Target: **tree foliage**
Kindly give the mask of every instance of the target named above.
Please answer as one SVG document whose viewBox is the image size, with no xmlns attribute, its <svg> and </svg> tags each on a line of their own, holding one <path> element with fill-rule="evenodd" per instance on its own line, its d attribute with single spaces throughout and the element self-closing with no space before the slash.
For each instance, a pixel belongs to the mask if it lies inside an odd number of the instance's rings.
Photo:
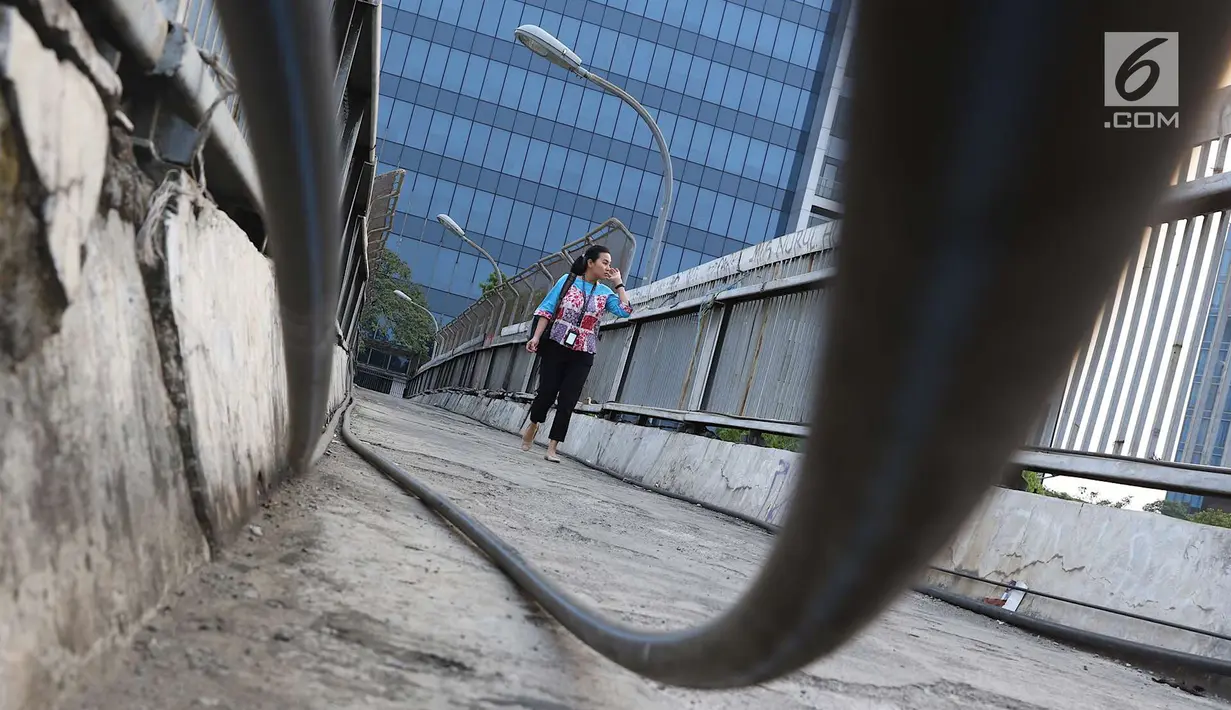
<svg viewBox="0 0 1231 710">
<path fill-rule="evenodd" d="M 484 281 L 480 283 L 481 292 L 485 296 L 500 285 L 502 275 L 496 271 L 492 271 Z"/>
<path fill-rule="evenodd" d="M 1183 520 L 1189 520 L 1189 510 L 1188 506 L 1177 501 L 1168 500 L 1162 499 L 1147 504 L 1142 508 L 1146 512 L 1150 512 L 1159 513 L 1166 516 Z"/>
<path fill-rule="evenodd" d="M 427 303 L 420 289 L 411 282 L 411 269 L 399 256 L 384 247 L 372 261 L 366 302 L 361 316 L 360 327 L 364 334 L 376 340 L 383 340 L 408 351 L 416 357 L 424 357 L 429 353 L 435 334 L 434 321 L 426 310 Z M 418 308 L 406 302 L 394 294 L 394 290 L 401 290 L 423 308 Z"/>
<path fill-rule="evenodd" d="M 759 438 L 759 444 L 769 448 L 794 452 L 803 451 L 804 439 L 787 435 L 764 433 Z M 749 443 L 756 439 L 749 430 L 734 428 L 719 427 L 716 432 L 719 439 L 731 443 Z"/>
<path fill-rule="evenodd" d="M 1226 528 L 1231 528 L 1231 514 L 1217 509 L 1205 509 L 1190 515 L 1188 519 L 1196 523 Z"/>
<path fill-rule="evenodd" d="M 1220 510 L 1208 509 L 1190 513 L 1189 507 L 1177 501 L 1157 500 L 1142 506 L 1144 511 L 1201 524 L 1227 528 L 1231 528 L 1231 514 Z M 1026 483 L 1028 492 L 1072 501 L 1117 508 L 1123 508 L 1131 502 L 1131 497 L 1113 501 L 1101 497 L 1084 487 L 1078 488 L 1078 495 L 1074 496 L 1047 488 L 1043 483 L 1043 475 L 1032 471 L 1023 471 L 1022 476 Z"/>
<path fill-rule="evenodd" d="M 1227 528 L 1231 528 L 1231 513 L 1215 509 L 1206 509 L 1190 513 L 1190 508 L 1186 505 L 1177 501 L 1161 500 L 1150 503 L 1142 507 L 1144 511 L 1157 513 L 1178 519 L 1206 525 Z"/>
<path fill-rule="evenodd" d="M 1032 471 L 1022 471 L 1022 477 L 1026 483 L 1026 488 L 1028 492 L 1064 500 L 1121 509 L 1131 503 L 1131 497 L 1126 497 L 1116 500 L 1104 498 L 1085 487 L 1079 487 L 1077 495 L 1073 495 L 1048 488 L 1044 484 L 1043 474 Z"/>
</svg>

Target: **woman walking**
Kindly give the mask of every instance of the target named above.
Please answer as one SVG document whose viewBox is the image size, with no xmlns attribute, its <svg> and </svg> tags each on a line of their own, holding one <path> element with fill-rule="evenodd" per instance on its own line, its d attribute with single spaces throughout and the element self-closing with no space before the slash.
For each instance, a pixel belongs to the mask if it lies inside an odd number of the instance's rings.
<svg viewBox="0 0 1231 710">
<path fill-rule="evenodd" d="M 600 319 L 605 312 L 629 318 L 631 309 L 619 270 L 611 265 L 611 254 L 607 247 L 597 245 L 591 247 L 573 263 L 570 273 L 558 281 L 536 310 L 537 322 L 532 336 L 525 348 L 540 357 L 538 392 L 530 410 L 530 421 L 523 435 L 523 451 L 531 449 L 540 424 L 544 422 L 551 405 L 556 404 L 556 414 L 550 433 L 546 460 L 560 462 L 556 447 L 566 438 L 571 417 L 594 361 Z M 600 283 L 603 278 L 614 282 L 614 289 Z"/>
</svg>

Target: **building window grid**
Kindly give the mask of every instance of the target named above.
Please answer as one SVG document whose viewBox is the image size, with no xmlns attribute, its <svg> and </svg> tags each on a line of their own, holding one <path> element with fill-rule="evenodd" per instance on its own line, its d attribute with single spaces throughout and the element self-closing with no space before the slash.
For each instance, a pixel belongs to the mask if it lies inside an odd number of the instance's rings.
<svg viewBox="0 0 1231 710">
<path fill-rule="evenodd" d="M 718 114 L 715 120 L 720 124 L 752 124 L 757 132 L 767 135 L 771 143 L 788 146 L 797 143 L 802 134 L 800 126 L 809 106 L 809 94 L 796 91 L 785 96 L 782 86 L 748 74 L 724 75 L 711 73 L 704 85 L 699 78 L 695 83 L 699 96 L 687 97 L 700 101 L 708 101 L 715 106 Z M 426 83 L 434 89 L 443 89 L 469 99 L 481 99 L 523 111 L 541 104 L 547 112 L 553 104 L 543 101 L 536 104 L 532 97 L 539 95 L 534 90 L 541 81 L 544 86 L 543 93 L 558 94 L 563 79 L 524 70 L 504 63 L 472 55 L 464 76 L 455 82 Z M 583 108 L 581 116 L 595 114 L 599 99 L 607 98 L 619 102 L 594 88 L 571 84 L 578 87 L 575 91 L 596 95 Z M 560 117 L 547 116 L 570 124 L 576 117 L 571 114 L 575 103 L 566 101 Z M 664 119 L 668 113 L 679 119 L 679 115 L 665 108 L 665 102 L 672 97 L 664 95 L 663 107 L 650 106 Z M 757 106 L 775 107 L 775 115 L 771 117 L 754 115 Z M 524 92 L 511 89 L 529 82 L 532 75 L 534 87 Z M 647 131 L 639 140 L 639 145 L 651 146 L 650 136 Z M 400 79 L 419 82 L 421 78 L 404 72 Z M 383 74 L 386 85 L 394 82 L 394 76 Z M 724 103 L 733 105 L 720 105 L 724 97 L 731 97 Z M 745 92 L 745 84 L 753 87 Z"/>
<path fill-rule="evenodd" d="M 1219 422 L 1219 425 L 1210 456 L 1210 465 L 1217 466 L 1221 466 L 1229 428 L 1231 425 L 1231 419 L 1228 419 L 1228 413 L 1224 412 Z"/>
<path fill-rule="evenodd" d="M 672 221 L 674 233 L 687 234 L 686 238 L 669 241 L 687 241 L 688 246 L 696 246 L 696 249 L 684 248 L 682 244 L 669 244 L 663 268 L 671 269 L 688 268 L 701 262 L 703 258 L 717 256 L 743 246 L 741 242 L 731 240 L 719 234 L 706 234 L 698 230 L 719 229 L 727 230 L 738 229 L 741 223 L 746 223 L 748 230 L 767 229 L 778 219 L 779 213 L 763 204 L 755 203 L 747 199 L 737 199 L 730 195 L 703 188 L 697 188 L 698 195 L 707 198 L 698 202 L 699 205 L 708 206 L 711 211 L 704 213 L 695 208 L 692 215 L 686 215 L 688 224 L 694 224 L 691 228 L 679 222 L 680 212 L 678 203 Z M 773 168 L 781 170 L 777 162 L 789 163 L 786 150 L 781 146 L 777 146 L 764 141 L 757 141 L 744 135 L 727 131 L 721 136 L 731 141 L 728 145 L 738 144 L 739 148 L 725 152 L 719 151 L 707 151 L 716 158 L 721 157 L 722 161 L 717 167 L 710 165 L 711 169 L 735 173 L 729 169 L 737 166 L 745 171 L 750 167 L 760 167 L 761 171 L 756 177 L 761 178 L 768 177 L 769 172 L 762 167 L 767 163 Z M 632 204 L 632 211 L 636 212 L 655 207 L 662 177 L 641 169 L 639 181 L 635 176 L 637 168 L 629 169 L 622 165 L 614 165 L 610 168 L 604 163 L 611 162 L 592 154 L 584 154 L 587 162 L 593 159 L 603 160 L 602 169 L 611 173 L 609 177 L 615 182 L 615 195 L 609 195 L 618 206 L 617 210 Z M 480 270 L 479 265 L 470 263 L 471 258 L 453 249 L 444 249 L 413 238 L 399 238 L 395 243 L 399 248 L 404 244 L 415 244 L 437 251 L 450 251 L 455 253 L 442 256 L 437 254 L 437 261 L 435 265 L 452 268 L 433 269 L 432 279 L 433 285 L 452 286 L 455 280 L 465 282 L 468 274 L 477 274 Z M 522 223 L 525 223 L 524 215 L 530 213 L 532 221 L 539 206 L 520 201 L 510 200 L 502 203 L 502 207 L 497 209 L 494 202 L 489 212 L 480 207 L 479 214 L 490 214 L 494 216 L 493 223 L 484 225 L 486 230 L 493 235 L 477 234 L 481 238 L 487 238 L 499 250 L 507 250 L 513 243 L 498 236 L 503 229 L 505 238 L 509 235 L 509 221 L 514 213 L 522 215 Z M 468 158 L 473 158 L 473 154 L 469 150 L 469 143 L 456 136 L 466 135 L 467 139 L 473 134 L 481 140 L 481 134 L 475 134 L 477 125 L 485 127 L 479 131 L 489 131 L 492 136 L 496 135 L 496 128 L 470 119 L 475 116 L 471 115 L 456 123 L 450 121 L 447 126 L 448 136 L 445 140 L 445 148 L 444 155 L 461 161 L 463 167 L 469 169 L 468 164 L 477 169 Z M 511 72 L 516 67 L 508 66 L 502 71 L 498 67 L 495 73 L 507 75 L 512 73 L 515 81 L 519 79 L 523 82 L 532 82 L 531 90 L 519 93 L 517 105 L 511 107 L 527 113 L 544 113 L 530 102 L 523 99 L 538 89 L 538 82 L 542 80 L 544 88 L 540 93 L 550 99 L 558 88 L 551 83 L 556 79 L 543 75 L 537 75 L 533 72 Z M 742 99 L 747 91 L 749 83 L 755 84 L 752 91 L 764 100 L 765 86 L 776 86 L 757 77 L 750 82 L 747 74 L 742 72 L 731 82 L 729 69 L 727 79 L 732 85 L 724 89 L 724 94 L 738 95 Z M 448 198 L 449 203 L 461 202 L 456 195 L 462 186 L 443 180 L 434 180 L 435 190 L 428 191 L 427 201 L 433 204 L 437 201 L 437 194 L 442 199 Z M 448 51 L 444 56 L 448 57 L 444 61 L 445 68 L 440 72 L 441 82 L 446 89 L 456 86 L 459 90 L 464 88 L 465 79 L 462 84 L 457 84 L 458 72 L 449 68 L 450 60 L 456 68 L 462 60 L 454 60 L 455 51 Z M 483 65 L 483 85 L 490 85 L 495 77 L 487 76 L 487 71 L 492 65 L 492 61 L 484 61 L 476 55 L 470 55 L 466 60 L 466 79 L 478 75 L 478 71 L 471 71 L 472 66 Z M 553 228 L 561 226 L 567 221 L 570 226 L 587 224 L 592 215 L 587 215 L 583 218 L 571 217 L 555 211 L 555 207 L 551 206 L 547 208 Z M 626 114 L 630 119 L 635 119 L 630 112 L 616 112 L 615 124 L 611 125 L 608 118 L 603 128 L 609 128 L 611 134 L 617 134 L 622 137 L 628 135 L 628 128 L 621 128 L 621 121 Z M 581 152 L 559 146 L 559 150 L 568 152 L 568 159 L 556 163 L 562 171 L 567 172 L 570 159 L 575 166 L 577 161 L 572 159 L 574 155 Z M 414 109 L 425 108 L 421 106 L 415 106 L 411 111 L 411 118 L 406 121 L 406 139 L 411 146 L 417 143 L 410 134 L 414 120 Z M 395 101 L 387 110 L 382 106 L 381 119 L 386 122 L 391 121 L 393 113 L 397 106 Z M 528 258 L 535 255 L 535 250 L 516 247 L 512 249 L 522 258 Z M 676 57 L 685 56 L 681 51 L 663 55 L 670 58 L 669 66 L 674 67 L 678 64 Z M 425 140 L 417 149 L 426 150 L 430 147 L 438 147 L 440 140 L 432 141 Z M 394 52 L 399 51 L 392 37 L 399 33 L 391 32 L 389 36 L 389 51 Z M 387 132 L 381 143 L 391 150 L 402 151 L 400 147 L 389 144 Z M 476 104 L 472 100 L 482 98 L 482 93 L 477 97 L 467 97 L 458 90 L 461 97 L 472 99 L 469 109 L 474 113 Z M 637 197 L 630 200 L 635 182 L 640 182 L 640 188 L 637 192 Z M 436 122 L 435 138 L 439 138 L 442 131 L 442 122 Z M 802 114 L 808 107 L 795 105 L 794 109 L 797 115 Z M 496 104 L 504 102 L 511 98 L 507 93 L 497 98 Z M 670 70 L 661 77 L 662 83 L 670 83 Z M 747 195 L 751 200 L 764 194 L 762 190 L 756 190 L 757 195 Z M 531 174 L 527 178 L 532 177 L 537 160 L 531 160 Z M 561 82 L 562 87 L 561 96 L 573 85 L 565 85 Z M 470 280 L 467 285 L 472 289 L 476 288 L 477 281 Z M 402 221 L 409 229 L 414 219 L 407 219 Z M 416 185 L 420 178 L 431 180 L 427 175 L 416 175 Z M 635 127 L 637 122 L 634 120 L 623 125 Z M 429 54 L 433 50 L 429 41 L 426 49 Z M 705 221 L 705 225 L 695 225 L 703 217 Z M 488 96 L 495 98 L 492 89 L 488 89 Z M 644 155 L 640 163 L 650 163 Z M 405 115 L 400 113 L 398 128 Z M 459 143 L 465 143 L 459 153 L 458 147 Z M 411 52 L 409 40 L 407 46 L 407 54 Z M 765 150 L 764 157 L 760 158 L 760 150 Z M 417 51 L 421 53 L 424 47 L 420 46 Z M 497 257 L 503 264 L 505 258 Z M 561 100 L 559 105 L 564 106 L 565 102 Z M 492 141 L 499 146 L 499 140 Z M 455 285 L 465 287 L 461 282 Z M 778 182 L 785 184 L 781 177 Z M 415 69 L 410 69 L 412 76 Z M 637 216 L 649 217 L 642 214 Z"/>
<path fill-rule="evenodd" d="M 1231 314 L 1224 316 L 1220 311 L 1231 267 L 1231 245 L 1224 245 L 1221 259 L 1211 299 L 1210 310 L 1194 370 L 1193 384 L 1177 448 L 1177 459 L 1182 460 L 1195 427 L 1197 434 L 1197 439 L 1190 455 L 1190 463 L 1199 463 L 1203 454 L 1204 444 L 1213 413 L 1214 397 L 1222 380 L 1222 373 L 1227 363 L 1229 339 L 1231 339 Z M 1212 341 L 1219 319 L 1224 317 L 1230 320 L 1224 328 L 1224 335 L 1212 367 L 1214 371 L 1210 380 L 1209 395 L 1204 405 L 1198 402 L 1202 385 L 1207 375 L 1206 370 L 1211 367 L 1209 355 L 1212 351 Z M 1198 426 L 1192 427 L 1193 420 L 1201 407 L 1201 418 Z"/>
<path fill-rule="evenodd" d="M 768 144 L 728 130 L 710 127 L 706 130 L 719 130 L 732 141 L 748 142 L 748 158 L 744 164 L 745 179 L 767 182 L 780 188 L 788 183 L 789 173 L 781 168 L 786 162 L 772 162 L 773 167 L 770 171 L 759 172 L 753 177 L 749 175 L 755 169 L 763 169 L 763 154 L 770 153 L 776 155 L 788 153 L 784 146 Z M 700 163 L 705 160 L 699 150 L 690 156 L 688 147 L 695 143 L 693 139 L 697 124 L 690 119 L 673 117 L 667 114 L 662 125 L 665 134 L 670 130 L 676 133 L 676 138 L 671 138 L 672 152 L 678 160 L 682 155 L 688 158 L 696 158 Z M 496 107 L 495 117 L 491 119 L 498 126 L 510 126 L 514 119 L 531 123 L 535 130 L 541 130 L 545 134 L 558 134 L 562 132 L 578 133 L 582 129 L 571 129 L 566 126 L 551 126 L 545 118 L 532 116 L 527 113 L 516 113 L 506 107 Z M 408 142 L 415 136 L 411 133 L 404 136 L 403 130 L 404 120 L 382 126 L 384 140 L 408 144 L 422 149 L 422 145 Z M 657 153 L 646 146 L 627 143 L 619 147 L 625 150 L 639 151 L 645 162 L 657 161 Z M 718 165 L 716 154 L 710 169 L 727 172 L 736 175 L 737 161 L 729 155 Z M 582 143 L 608 142 L 612 140 L 596 134 L 591 134 Z M 398 98 L 394 98 L 394 102 L 410 103 Z M 709 143 L 709 139 L 704 139 L 698 146 Z M 706 127 L 710 124 L 699 124 Z M 575 138 L 575 142 L 583 141 Z M 680 140 L 681 134 L 684 140 Z"/>
<path fill-rule="evenodd" d="M 421 107 L 416 107 L 408 123 L 428 126 L 423 141 L 411 141 L 411 135 L 407 137 L 409 147 L 498 171 L 516 178 L 536 180 L 535 170 L 538 163 L 537 157 L 529 154 L 527 149 L 531 144 L 548 145 L 525 136 Z M 480 166 L 466 159 L 478 154 L 462 151 L 472 145 L 463 142 L 463 136 L 474 134 L 475 126 L 482 126 L 480 137 L 488 142 L 483 162 Z M 766 170 L 780 170 L 788 156 L 784 149 L 777 149 L 762 160 Z M 547 184 L 560 188 L 562 174 L 556 171 L 560 163 L 558 159 L 553 162 L 553 172 L 546 174 Z M 408 122 L 401 120 L 396 126 L 391 124 L 386 130 L 385 146 L 401 133 L 401 126 Z M 682 214 L 677 208 L 674 218 L 698 226 L 696 219 L 708 219 L 708 213 L 691 217 Z M 652 178 L 661 185 L 660 173 L 631 168 L 642 173 L 646 181 Z M 410 112 L 401 110 L 405 103 L 395 99 L 395 107 L 391 115 L 396 117 Z M 571 155 L 580 151 L 552 144 L 550 150 L 559 154 L 567 151 Z M 593 190 L 588 179 L 582 179 L 583 194 Z M 588 154 L 594 161 L 614 162 L 593 154 Z M 777 205 L 781 199 L 780 195 L 771 201 Z M 680 177 L 688 185 L 686 174 Z M 593 182 L 599 182 L 597 172 Z M 705 127 L 702 132 L 708 132 L 710 127 Z"/>
<path fill-rule="evenodd" d="M 530 242 L 535 230 L 521 233 L 511 221 L 514 211 L 523 214 L 534 210 L 536 206 L 419 174 L 416 178 L 416 188 L 420 178 L 432 179 L 435 188 L 429 200 L 431 204 L 471 205 L 467 211 L 452 209 L 451 214 L 467 222 L 468 233 L 487 248 L 495 249 L 522 246 L 514 240 L 520 235 Z M 547 230 L 539 229 L 538 242 L 527 244 L 534 249 L 508 260 L 520 267 L 542 255 L 545 246 L 542 232 L 560 232 L 563 228 L 577 231 L 578 221 L 575 216 L 566 226 L 564 214 L 552 211 L 552 223 Z M 425 215 L 417 214 L 420 203 L 408 206 L 415 211 L 406 215 L 402 237 L 418 243 L 423 235 L 421 225 Z M 743 246 L 739 243 L 725 239 L 719 234 L 702 235 L 702 244 L 723 246 L 700 249 L 705 256 L 714 257 L 733 251 L 732 245 Z M 722 224 L 730 224 L 733 200 L 714 206 L 715 227 L 721 229 Z M 445 262 L 440 262 L 432 269 L 436 277 L 429 281 L 436 287 L 449 283 L 450 278 L 461 278 L 460 273 L 442 271 Z M 679 244 L 691 230 L 673 221 L 675 227 L 669 234 L 669 243 Z M 773 218 L 769 210 L 764 210 L 760 223 L 767 228 Z M 745 202 L 738 213 L 747 219 L 752 219 L 752 211 Z M 592 224 L 596 219 L 590 216 L 580 221 L 580 225 Z M 412 194 L 416 203 L 420 202 L 422 192 L 415 190 Z M 435 222 L 427 221 L 428 231 L 435 231 Z M 558 234 L 559 239 L 567 238 L 567 234 Z M 417 273 L 416 278 L 427 278 Z M 610 211 L 620 212 L 618 207 Z"/>
<path fill-rule="evenodd" d="M 1166 500 L 1180 503 L 1186 505 L 1191 509 L 1200 509 L 1203 505 L 1204 501 L 1204 497 L 1199 495 L 1186 493 L 1169 492 L 1165 496 Z"/>
<path fill-rule="evenodd" d="M 660 89 L 672 90 L 668 87 L 670 70 L 664 66 L 660 67 L 647 60 L 659 46 L 644 39 L 631 36 L 614 29 L 594 26 L 597 36 L 596 53 L 590 57 L 590 66 L 597 68 L 618 83 L 651 84 L 633 77 L 661 78 L 654 84 Z M 807 104 L 816 72 L 808 70 L 799 75 L 789 74 L 779 79 L 770 78 L 765 83 L 785 98 L 782 104 L 766 104 L 774 109 L 773 116 L 767 114 L 760 117 L 786 125 L 797 125 L 800 103 Z M 449 49 L 443 42 L 429 42 L 434 36 L 412 39 L 408 50 L 402 50 L 403 44 L 397 37 L 401 30 L 393 32 L 383 68 L 393 73 L 392 68 L 400 68 L 399 75 L 422 81 L 424 68 L 429 59 L 426 43 Z M 689 55 L 691 82 L 685 83 L 683 95 L 701 99 L 709 75 L 715 66 L 728 73 L 734 70 L 740 79 L 747 73 L 730 62 L 720 62 L 703 56 Z M 528 57 L 520 52 L 509 55 L 509 50 L 515 50 L 514 42 L 502 36 L 484 46 L 457 51 L 504 63 L 523 61 Z M 726 95 L 726 107 L 738 111 L 742 96 L 734 91 Z M 523 67 L 531 72 L 550 77 L 548 68 L 534 61 Z M 633 57 L 639 51 L 644 57 L 645 71 L 632 73 Z M 711 101 L 718 103 L 723 98 L 711 92 Z M 822 32 L 817 51 L 827 35 Z M 661 76 L 651 73 L 650 69 L 664 72 Z M 627 47 L 616 53 L 616 46 Z M 607 61 L 608 48 L 613 57 Z M 672 48 L 673 55 L 683 53 Z M 408 51 L 404 56 L 397 53 Z"/>
<path fill-rule="evenodd" d="M 677 38 L 716 40 L 750 53 L 807 68 L 816 66 L 833 7 L 833 1 L 815 4 L 786 1 L 782 18 L 737 3 L 721 0 L 673 0 L 644 4 L 646 8 L 670 10 L 665 16 L 657 17 L 632 9 L 622 3 L 608 2 L 604 12 L 598 1 L 568 3 L 564 14 L 545 9 L 546 0 L 493 2 L 480 0 L 453 2 L 394 0 L 386 3 L 387 10 L 396 9 L 448 25 L 454 25 L 489 36 L 497 36 L 498 30 L 515 22 L 533 22 L 557 31 L 557 37 L 574 46 L 579 35 L 575 27 L 586 23 L 627 29 L 643 36 L 671 34 Z M 504 11 L 497 18 L 496 5 Z"/>
</svg>

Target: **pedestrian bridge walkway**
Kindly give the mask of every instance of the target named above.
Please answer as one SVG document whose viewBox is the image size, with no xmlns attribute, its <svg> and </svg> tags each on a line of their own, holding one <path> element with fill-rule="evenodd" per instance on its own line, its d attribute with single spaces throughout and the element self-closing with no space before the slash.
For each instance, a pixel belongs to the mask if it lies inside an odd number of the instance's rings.
<svg viewBox="0 0 1231 710">
<path fill-rule="evenodd" d="M 722 692 L 685 691 L 641 679 L 594 654 L 540 612 L 470 544 L 335 439 L 316 470 L 281 487 L 241 541 L 198 572 L 138 634 L 131 648 L 113 660 L 110 676 L 87 685 L 68 708 L 519 708 L 551 710 L 570 708 L 805 708 L 1112 709 L 1215 708 L 1227 706 L 1154 682 L 1146 672 L 1053 643 L 910 593 L 840 653 L 787 678 L 755 688 Z M 515 437 L 447 412 L 400 399 L 359 391 L 350 426 L 358 437 L 465 508 L 587 603 L 629 623 L 665 629 L 695 624 L 724 610 L 747 585 L 774 540 L 761 530 L 629 485 L 571 462 L 548 464 L 539 450 L 523 454 Z"/>
</svg>

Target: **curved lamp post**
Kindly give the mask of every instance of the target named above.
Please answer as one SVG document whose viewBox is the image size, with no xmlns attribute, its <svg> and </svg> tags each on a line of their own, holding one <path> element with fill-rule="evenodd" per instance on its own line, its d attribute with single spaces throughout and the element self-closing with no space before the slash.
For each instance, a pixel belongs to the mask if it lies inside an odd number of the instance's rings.
<svg viewBox="0 0 1231 710">
<path fill-rule="evenodd" d="M 433 350 L 433 357 L 438 350 L 438 341 L 440 334 L 440 328 L 439 323 L 435 315 L 428 309 L 414 300 L 401 290 L 393 290 L 394 295 L 428 314 L 432 321 L 435 328 L 435 334 Z"/>
<path fill-rule="evenodd" d="M 436 219 L 445 229 L 458 237 L 484 256 L 491 264 L 498 277 L 498 286 L 503 288 L 507 283 L 507 278 L 498 264 L 487 251 L 467 236 L 461 226 L 447 214 L 443 213 L 437 215 Z M 498 322 L 502 322 L 507 308 L 507 300 L 504 295 L 502 288 L 496 288 L 495 292 L 502 304 L 499 314 L 492 313 Z M 494 323 L 492 327 L 497 327 Z"/>
<path fill-rule="evenodd" d="M 497 263 L 488 252 L 468 237 L 460 225 L 447 214 L 442 213 L 437 215 L 436 219 L 445 229 L 458 237 L 484 256 L 491 264 L 496 273 L 499 275 L 499 282 L 502 286 L 506 281 L 505 276 Z"/>
<path fill-rule="evenodd" d="M 606 91 L 618 97 L 638 112 L 653 134 L 662 159 L 664 178 L 661 209 L 651 238 L 652 248 L 647 273 L 647 283 L 655 280 L 664 245 L 664 235 L 672 199 L 673 171 L 669 150 L 664 136 L 651 115 L 635 98 L 619 87 L 585 68 L 581 59 L 577 54 L 541 27 L 534 25 L 522 25 L 514 31 L 515 38 L 536 54 L 584 79 L 591 81 Z"/>
</svg>

